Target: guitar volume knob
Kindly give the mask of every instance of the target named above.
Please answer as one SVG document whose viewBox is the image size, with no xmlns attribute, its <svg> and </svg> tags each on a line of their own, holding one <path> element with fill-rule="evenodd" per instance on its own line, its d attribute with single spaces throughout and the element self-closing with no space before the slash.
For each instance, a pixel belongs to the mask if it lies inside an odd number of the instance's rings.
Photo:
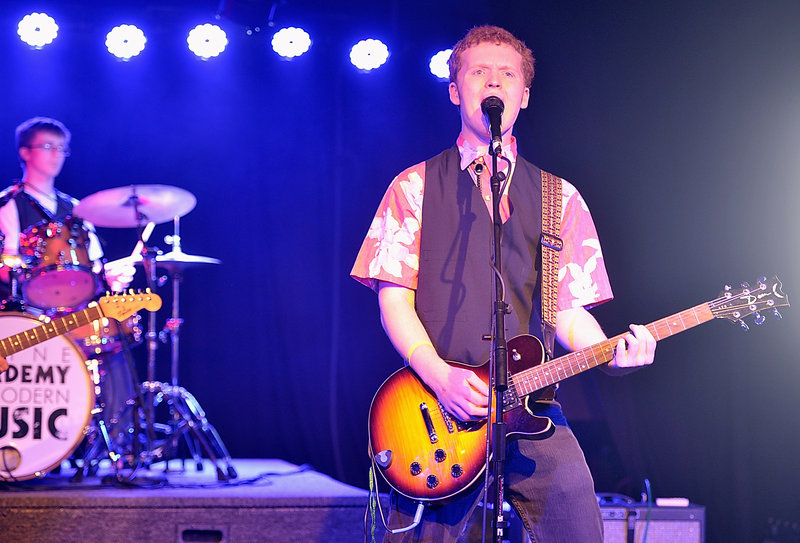
<svg viewBox="0 0 800 543">
<path fill-rule="evenodd" d="M 420 474 L 422 471 L 421 467 L 419 463 L 420 462 L 412 462 L 410 466 L 410 472 L 412 476 L 416 476 Z"/>
<path fill-rule="evenodd" d="M 447 456 L 446 452 L 442 449 L 437 449 L 435 452 L 434 457 L 436 462 L 440 463 L 444 461 L 445 460 Z"/>
<path fill-rule="evenodd" d="M 437 487 L 439 483 L 439 482 L 438 478 L 434 475 L 429 475 L 427 478 L 427 485 L 429 489 L 433 489 Z"/>
<path fill-rule="evenodd" d="M 454 464 L 451 468 L 451 474 L 454 478 L 458 478 L 462 476 L 463 474 L 463 468 L 458 464 Z"/>
</svg>

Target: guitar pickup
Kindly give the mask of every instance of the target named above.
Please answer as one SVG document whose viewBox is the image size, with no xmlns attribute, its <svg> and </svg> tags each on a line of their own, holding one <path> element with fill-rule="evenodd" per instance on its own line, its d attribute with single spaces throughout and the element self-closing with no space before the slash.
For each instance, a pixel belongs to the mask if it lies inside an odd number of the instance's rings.
<svg viewBox="0 0 800 543">
<path fill-rule="evenodd" d="M 430 412 L 425 402 L 420 404 L 420 411 L 428 433 L 431 444 L 438 442 L 438 435 L 434 427 Z"/>
</svg>

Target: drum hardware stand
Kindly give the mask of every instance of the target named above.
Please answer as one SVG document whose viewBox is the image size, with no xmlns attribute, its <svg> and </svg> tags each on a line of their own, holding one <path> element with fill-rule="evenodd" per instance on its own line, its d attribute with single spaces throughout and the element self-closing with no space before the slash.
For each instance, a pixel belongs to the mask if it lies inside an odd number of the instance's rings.
<svg viewBox="0 0 800 543">
<path fill-rule="evenodd" d="M 27 265 L 23 257 L 15 255 L 2 255 L 2 265 L 6 266 L 9 270 L 9 287 L 10 291 L 9 298 L 5 299 L 0 302 L 0 311 L 12 311 L 21 313 L 25 312 L 25 304 L 22 298 L 19 294 L 19 285 L 18 274 Z"/>
<path fill-rule="evenodd" d="M 169 331 L 171 343 L 171 384 L 178 387 L 179 338 L 180 334 L 180 328 L 184 320 L 180 318 L 179 305 L 180 284 L 183 278 L 181 270 L 177 267 L 173 270 L 172 285 L 173 292 L 172 305 L 172 317 L 166 321 L 164 332 Z M 172 247 L 174 253 L 181 253 L 180 218 L 176 216 L 173 220 L 173 235 L 164 238 Z"/>
<path fill-rule="evenodd" d="M 202 465 L 199 453 L 202 448 L 215 463 L 220 479 L 237 477 L 236 471 L 230 464 L 230 456 L 215 429 L 208 422 L 203 411 L 192 395 L 178 385 L 178 364 L 179 332 L 183 321 L 179 315 L 178 299 L 183 267 L 198 264 L 220 264 L 216 259 L 186 255 L 180 251 L 179 218 L 193 209 L 197 199 L 186 190 L 164 185 L 132 185 L 105 190 L 86 197 L 75 207 L 75 214 L 85 218 L 97 226 L 107 227 L 136 228 L 138 236 L 136 254 L 140 254 L 149 287 L 154 292 L 163 284 L 156 278 L 156 267 L 161 265 L 173 273 L 173 312 L 161 334 L 156 334 L 156 313 L 150 312 L 145 338 L 147 347 L 147 380 L 136 388 L 145 399 L 142 407 L 148 440 L 147 450 L 142 452 L 140 459 L 148 468 L 156 456 L 168 461 L 170 456 L 175 457 L 180 436 L 184 436 L 199 469 Z M 173 247 L 172 253 L 161 255 L 156 248 L 145 246 L 148 236 L 145 224 L 159 224 L 174 219 L 175 231 L 169 242 Z M 170 384 L 156 381 L 155 373 L 157 341 L 169 337 L 172 341 Z M 166 424 L 156 424 L 155 408 L 163 402 L 169 409 L 171 420 Z M 156 441 L 156 431 L 167 433 L 167 439 Z"/>
<path fill-rule="evenodd" d="M 202 470 L 203 465 L 201 459 L 200 450 L 201 448 L 216 467 L 218 480 L 236 479 L 238 475 L 231 463 L 231 457 L 214 426 L 209 423 L 203 410 L 193 395 L 178 384 L 179 362 L 180 328 L 184 321 L 180 316 L 180 286 L 183 276 L 179 261 L 171 268 L 172 280 L 172 313 L 160 334 L 155 333 L 154 315 L 152 313 L 148 335 L 148 347 L 152 353 L 150 359 L 155 360 L 156 338 L 164 340 L 169 336 L 171 344 L 170 384 L 155 381 L 154 365 L 148 364 L 148 380 L 142 384 L 142 390 L 146 395 L 150 412 L 154 410 L 155 406 L 165 401 L 170 410 L 171 418 L 166 432 L 168 436 L 158 455 L 165 459 L 169 471 L 169 453 L 177 452 L 181 435 L 185 438 L 185 442 L 198 471 Z M 165 239 L 172 247 L 171 255 L 181 256 L 180 216 L 173 217 L 174 233 Z M 153 286 L 157 283 L 155 270 L 158 256 L 151 250 L 148 277 Z"/>
<path fill-rule="evenodd" d="M 168 449 L 177 450 L 180 438 L 184 436 L 197 470 L 201 471 L 203 466 L 199 448 L 204 451 L 211 462 L 215 465 L 219 482 L 234 479 L 238 476 L 231 462 L 231 457 L 214 426 L 209 423 L 203 410 L 192 394 L 182 387 L 159 382 L 145 382 L 141 384 L 143 390 L 155 396 L 157 402 L 166 401 L 173 415 L 172 424 L 167 428 L 168 435 L 162 448 L 150 452 L 156 456 L 162 456 L 168 462 Z"/>
<path fill-rule="evenodd" d="M 115 473 L 118 478 L 122 465 L 121 455 L 114 450 L 108 429 L 102 415 L 105 409 L 104 402 L 101 398 L 99 372 L 97 367 L 98 361 L 92 358 L 93 364 L 87 367 L 91 374 L 95 390 L 95 405 L 91 412 L 97 431 L 90 430 L 87 436 L 88 445 L 84 453 L 82 465 L 78 465 L 76 473 L 71 477 L 71 482 L 81 482 L 85 476 L 95 475 L 100 458 L 100 447 L 104 446 L 110 460 Z M 98 431 L 101 439 L 97 441 L 97 435 L 91 435 Z"/>
<path fill-rule="evenodd" d="M 101 362 L 98 355 L 87 360 L 87 369 L 91 376 L 95 394 L 95 405 L 91 412 L 95 424 L 86 437 L 88 445 L 83 456 L 83 462 L 71 479 L 72 482 L 81 482 L 86 475 L 95 475 L 100 461 L 103 447 L 108 455 L 114 474 L 103 479 L 123 483 L 132 481 L 141 464 L 140 445 L 140 436 L 141 426 L 138 419 L 139 408 L 145 404 L 140 387 L 134 386 L 135 397 L 126 398 L 125 407 L 114 413 L 106 412 L 111 409 L 110 400 L 104 393 L 110 384 L 103 384 L 98 366 Z M 132 472 L 126 476 L 122 474 L 125 452 L 120 453 L 115 447 L 110 432 L 114 425 L 119 424 L 128 410 L 132 414 L 131 429 L 132 449 L 130 453 Z M 122 351 L 131 381 L 135 385 L 137 381 L 134 362 L 127 339 L 124 334 L 120 334 L 119 339 L 122 344 Z M 110 427 L 106 420 L 104 414 L 110 415 Z"/>
</svg>

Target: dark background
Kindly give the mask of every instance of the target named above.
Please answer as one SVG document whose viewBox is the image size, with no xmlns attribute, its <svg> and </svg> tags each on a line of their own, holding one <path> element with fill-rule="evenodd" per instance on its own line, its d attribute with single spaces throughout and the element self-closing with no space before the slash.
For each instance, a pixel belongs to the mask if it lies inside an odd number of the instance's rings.
<svg viewBox="0 0 800 543">
<path fill-rule="evenodd" d="M 128 184 L 168 184 L 192 191 L 199 203 L 181 222 L 185 252 L 221 258 L 223 265 L 188 270 L 182 286 L 180 382 L 197 397 L 234 457 L 267 457 L 308 464 L 352 485 L 367 486 L 366 416 L 374 390 L 401 362 L 380 329 L 375 295 L 347 275 L 382 193 L 395 173 L 452 145 L 459 129 L 457 110 L 448 101 L 446 87 L 426 71 L 431 54 L 451 45 L 476 23 L 501 24 L 525 40 L 538 58 L 531 107 L 521 115 L 516 132 L 524 156 L 578 185 L 593 211 L 617 299 L 594 311 L 610 335 L 622 332 L 629 322 L 649 322 L 716 297 L 723 285 L 778 273 L 788 294 L 796 294 L 800 268 L 797 246 L 800 157 L 800 3 L 794 0 L 643 3 L 632 1 L 450 2 L 352 2 L 337 4 L 307 0 L 278 3 L 274 28 L 247 35 L 243 24 L 264 25 L 271 2 L 237 2 L 256 6 L 255 17 L 229 3 L 238 21 L 220 20 L 231 42 L 222 56 L 203 63 L 185 48 L 185 36 L 195 24 L 213 21 L 218 1 L 62 2 L 12 0 L 0 6 L 0 171 L 9 181 L 20 174 L 12 141 L 14 126 L 35 114 L 57 117 L 73 130 L 72 151 L 57 186 L 77 197 Z M 797 312 L 786 308 L 783 319 L 747 332 L 720 320 L 660 343 L 655 366 L 618 380 L 594 371 L 562 386 L 565 409 L 586 450 L 599 490 L 638 496 L 647 477 L 656 496 L 684 496 L 707 507 L 707 541 L 761 541 L 769 517 L 800 521 L 799 444 L 796 396 L 799 383 Z M 30 49 L 15 34 L 17 20 L 34 10 L 49 12 L 60 25 L 58 40 L 38 52 Z M 147 49 L 129 62 L 119 62 L 104 49 L 105 33 L 121 22 L 138 24 L 148 36 Z M 393 52 L 387 65 L 373 73 L 358 73 L 346 59 L 350 45 L 371 35 L 383 39 Z M 288 25 L 304 26 L 315 40 L 309 53 L 289 63 L 269 51 L 272 31 Z M 129 254 L 135 242 L 134 230 L 101 229 L 111 259 Z M 158 350 L 158 379 L 168 379 L 169 348 Z M 169 223 L 158 226 L 152 239 L 165 250 Z M 147 356 L 141 346 L 135 351 L 141 365 Z M 159 313 L 159 327 L 168 315 L 169 304 Z"/>
</svg>

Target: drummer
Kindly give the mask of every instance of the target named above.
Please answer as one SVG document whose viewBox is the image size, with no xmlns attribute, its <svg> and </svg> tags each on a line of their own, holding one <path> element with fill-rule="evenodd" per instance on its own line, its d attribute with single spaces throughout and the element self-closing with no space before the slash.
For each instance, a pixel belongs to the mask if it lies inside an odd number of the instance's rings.
<svg viewBox="0 0 800 543">
<path fill-rule="evenodd" d="M 71 134 L 64 124 L 52 118 L 36 117 L 25 121 L 16 128 L 15 138 L 22 169 L 22 179 L 0 193 L 0 202 L 7 200 L 6 204 L 0 207 L 0 234 L 4 235 L 3 260 L 7 263 L 12 261 L 7 257 L 19 255 L 20 234 L 34 224 L 56 220 L 62 220 L 70 214 L 78 201 L 55 188 L 55 180 L 61 171 L 66 157 L 70 156 L 70 146 Z M 84 221 L 84 225 L 89 230 L 88 257 L 93 263 L 93 271 L 98 274 L 103 271 L 110 290 L 120 291 L 129 285 L 135 272 L 133 265 L 124 262 L 103 268 L 101 260 L 103 256 L 102 248 L 92 226 Z M 3 300 L 8 297 L 9 266 L 1 266 L 0 271 L 0 287 Z"/>
</svg>

